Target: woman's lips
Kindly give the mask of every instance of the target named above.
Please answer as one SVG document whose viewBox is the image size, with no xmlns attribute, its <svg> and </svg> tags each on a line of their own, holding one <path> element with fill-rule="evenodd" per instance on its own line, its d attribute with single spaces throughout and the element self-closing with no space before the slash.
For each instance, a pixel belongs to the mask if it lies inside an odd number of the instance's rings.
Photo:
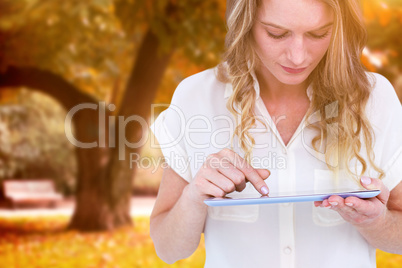
<svg viewBox="0 0 402 268">
<path fill-rule="evenodd" d="M 302 72 L 307 69 L 307 67 L 303 68 L 295 69 L 286 67 L 281 65 L 282 68 L 287 72 L 293 74 L 297 74 Z"/>
</svg>

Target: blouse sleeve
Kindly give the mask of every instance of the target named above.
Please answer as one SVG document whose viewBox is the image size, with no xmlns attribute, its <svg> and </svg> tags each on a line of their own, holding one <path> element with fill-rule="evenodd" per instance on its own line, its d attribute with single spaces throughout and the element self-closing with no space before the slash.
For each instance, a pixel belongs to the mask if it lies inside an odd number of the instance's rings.
<svg viewBox="0 0 402 268">
<path fill-rule="evenodd" d="M 371 102 L 372 106 L 368 106 L 372 108 L 368 113 L 373 117 L 373 126 L 375 137 L 375 141 L 376 163 L 379 155 L 380 167 L 385 173 L 385 177 L 383 179 L 383 183 L 391 190 L 401 182 L 402 178 L 402 107 L 391 83 L 383 76 L 375 74 L 376 82 Z"/>
<path fill-rule="evenodd" d="M 188 182 L 190 182 L 192 178 L 188 154 L 186 148 L 184 135 L 185 127 L 185 113 L 188 108 L 185 104 L 185 98 L 182 86 L 180 83 L 174 94 L 171 103 L 168 108 L 161 113 L 159 115 L 150 128 L 158 141 L 166 163 L 179 175 Z"/>
</svg>

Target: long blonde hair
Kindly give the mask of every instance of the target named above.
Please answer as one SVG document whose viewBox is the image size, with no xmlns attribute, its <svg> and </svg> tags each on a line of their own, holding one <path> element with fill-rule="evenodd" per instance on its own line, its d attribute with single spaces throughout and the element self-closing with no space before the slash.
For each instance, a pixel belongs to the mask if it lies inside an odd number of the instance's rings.
<svg viewBox="0 0 402 268">
<path fill-rule="evenodd" d="M 306 115 L 306 119 L 317 110 L 321 115 L 321 120 L 310 126 L 318 130 L 318 134 L 312 139 L 312 145 L 317 150 L 326 140 L 325 155 L 325 160 L 329 168 L 334 169 L 329 163 L 340 155 L 344 156 L 340 165 L 345 166 L 350 173 L 349 163 L 355 158 L 362 166 L 361 175 L 367 171 L 369 163 L 378 173 L 381 179 L 385 174 L 374 162 L 374 153 L 372 148 L 374 137 L 371 125 L 365 114 L 365 108 L 372 88 L 360 59 L 361 54 L 365 44 L 367 36 L 357 0 L 321 0 L 332 8 L 335 16 L 333 32 L 328 50 L 319 64 L 309 77 L 309 81 L 312 87 L 312 94 L 310 107 Z M 256 125 L 255 104 L 256 92 L 254 88 L 254 80 L 252 75 L 259 60 L 253 48 L 251 32 L 259 5 L 259 0 L 227 0 L 227 20 L 226 51 L 223 58 L 223 62 L 218 66 L 218 80 L 232 83 L 233 91 L 227 103 L 227 109 L 232 113 L 236 120 L 236 127 L 232 137 L 238 136 L 239 144 L 245 155 L 245 159 L 250 161 L 251 153 L 256 141 L 248 131 Z M 337 103 L 336 111 L 337 117 L 328 116 L 329 108 L 332 103 Z M 363 146 L 367 154 L 367 160 L 361 153 Z"/>
</svg>

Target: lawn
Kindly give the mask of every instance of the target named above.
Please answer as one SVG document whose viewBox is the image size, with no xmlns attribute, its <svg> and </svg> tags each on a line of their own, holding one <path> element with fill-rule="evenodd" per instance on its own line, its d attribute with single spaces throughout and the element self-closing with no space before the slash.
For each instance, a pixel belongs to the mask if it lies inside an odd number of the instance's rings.
<svg viewBox="0 0 402 268">
<path fill-rule="evenodd" d="M 84 234 L 74 231 L 62 231 L 68 221 L 67 217 L 44 217 L 40 218 L 30 218 L 0 219 L 0 267 L 14 268 L 45 268 L 49 267 L 66 268 L 97 268 L 160 267 L 203 267 L 205 254 L 201 247 L 191 258 L 180 261 L 172 265 L 167 265 L 156 256 L 152 241 L 149 236 L 149 218 L 145 217 L 135 218 L 135 226 L 124 228 L 111 232 L 88 233 Z"/>
<path fill-rule="evenodd" d="M 41 268 L 45 267 L 70 268 L 101 268 L 156 267 L 189 267 L 194 268 L 203 267 L 205 255 L 203 242 L 190 258 L 168 265 L 161 261 L 156 255 L 152 241 L 149 236 L 149 217 L 134 217 L 135 226 L 123 228 L 111 232 L 107 232 L 83 234 L 75 231 L 62 231 L 68 221 L 67 217 L 62 216 L 58 217 L 24 218 L 0 219 L 0 267 L 14 268 Z M 378 251 L 378 268 L 402 268 L 402 255 L 395 255 Z"/>
</svg>

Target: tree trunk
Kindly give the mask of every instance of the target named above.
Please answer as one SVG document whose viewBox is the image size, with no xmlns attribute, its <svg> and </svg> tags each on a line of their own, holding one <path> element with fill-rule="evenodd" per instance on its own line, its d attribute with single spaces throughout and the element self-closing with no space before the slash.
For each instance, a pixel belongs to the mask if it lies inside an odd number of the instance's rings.
<svg viewBox="0 0 402 268">
<path fill-rule="evenodd" d="M 96 109 L 88 108 L 77 111 L 73 118 L 75 129 L 75 139 L 84 143 L 98 142 L 94 148 L 83 148 L 77 147 L 78 169 L 76 197 L 76 208 L 68 228 L 84 231 L 92 231 L 111 230 L 121 226 L 132 224 L 131 218 L 129 214 L 130 208 L 132 181 L 136 166 L 130 167 L 130 154 L 139 152 L 139 148 L 132 148 L 125 146 L 118 146 L 126 139 L 133 143 L 141 138 L 144 131 L 138 123 L 129 122 L 123 130 L 118 127 L 118 117 L 115 125 L 110 126 L 116 134 L 114 138 L 115 147 L 109 145 L 109 121 L 111 114 L 107 108 L 103 118 L 99 119 L 99 103 L 56 74 L 35 68 L 20 67 L 10 67 L 4 74 L 0 74 L 0 87 L 17 87 L 24 86 L 44 92 L 57 100 L 69 111 L 77 105 L 85 103 L 96 104 Z M 160 55 L 159 50 L 159 41 L 149 29 L 138 51 L 138 55 L 127 84 L 118 115 L 120 119 L 126 119 L 132 115 L 137 115 L 146 120 L 150 113 L 150 106 L 155 96 L 157 89 L 172 53 Z M 103 139 L 105 142 L 104 146 L 100 146 Z M 121 135 L 124 139 L 118 139 Z M 104 133 L 104 138 L 100 133 Z"/>
<path fill-rule="evenodd" d="M 119 129 L 118 124 L 122 125 L 122 121 L 118 122 L 116 117 L 117 126 L 114 128 L 116 134 L 115 139 L 116 147 L 110 149 L 109 153 L 105 157 L 104 166 L 105 170 L 100 173 L 103 175 L 95 177 L 91 180 L 86 180 L 88 184 L 81 183 L 82 188 L 77 191 L 77 208 L 70 224 L 71 228 L 85 229 L 95 218 L 100 217 L 100 219 L 95 221 L 103 224 L 99 229 L 111 229 L 131 223 L 131 218 L 128 213 L 132 186 L 132 181 L 135 171 L 136 165 L 130 166 L 130 154 L 139 153 L 139 147 L 132 147 L 122 144 L 126 139 L 132 143 L 139 141 L 147 130 L 142 128 L 140 124 L 132 122 L 127 124 L 124 129 Z M 124 120 L 133 115 L 139 116 L 146 121 L 150 114 L 150 106 L 154 98 L 159 85 L 172 53 L 162 55 L 158 55 L 159 42 L 155 35 L 148 30 L 139 49 L 137 58 L 127 84 L 118 115 L 120 120 Z M 104 192 L 97 193 L 93 186 L 100 183 L 104 186 L 97 189 L 105 189 Z M 97 203 L 98 199 L 94 197 L 100 194 L 104 196 L 106 203 Z M 83 163 L 88 157 L 83 155 Z M 83 125 L 88 120 L 83 120 Z M 114 215 L 112 218 L 107 215 Z M 91 226 L 92 230 L 96 226 Z M 104 175 L 106 179 L 102 179 Z"/>
<path fill-rule="evenodd" d="M 71 222 L 74 223 L 82 223 L 74 225 L 70 224 L 69 228 L 73 228 L 83 231 L 95 231 L 99 230 L 112 229 L 120 225 L 130 224 L 129 210 L 130 202 L 129 194 L 130 190 L 126 188 L 124 195 L 122 194 L 117 197 L 118 201 L 110 198 L 110 188 L 108 188 L 108 180 L 120 181 L 119 179 L 108 177 L 107 162 L 112 151 L 110 148 L 97 146 L 93 148 L 83 148 L 77 147 L 76 151 L 78 167 L 76 197 L 77 203 L 76 210 Z M 25 86 L 32 89 L 36 89 L 55 98 L 58 101 L 69 111 L 77 105 L 86 103 L 98 106 L 96 110 L 92 109 L 81 109 L 72 117 L 75 131 L 75 139 L 86 144 L 94 141 L 99 142 L 100 133 L 107 127 L 107 121 L 104 126 L 99 125 L 99 107 L 97 101 L 84 93 L 71 84 L 67 82 L 61 77 L 50 72 L 29 67 L 10 67 L 4 74 L 0 74 L 0 90 L 5 87 L 14 88 Z M 105 114 L 105 118 L 109 118 L 109 114 L 106 109 Z"/>
<path fill-rule="evenodd" d="M 85 225 L 80 225 L 77 229 L 84 231 L 110 229 L 110 222 L 116 222 L 131 223 L 128 216 L 129 206 L 129 199 L 120 207 L 113 210 L 108 210 L 109 204 L 107 183 L 104 182 L 109 179 L 106 175 L 107 169 L 104 160 L 110 158 L 110 154 L 111 150 L 106 147 L 95 146 L 94 148 L 83 148 L 77 147 L 76 151 L 78 167 L 77 182 L 77 203 L 76 210 L 81 211 L 86 211 L 87 215 L 78 215 L 85 218 Z M 100 132 L 106 128 L 99 125 L 99 108 L 98 103 L 95 99 L 84 93 L 61 77 L 48 71 L 42 70 L 32 67 L 9 67 L 5 73 L 0 75 L 0 89 L 5 87 L 18 89 L 17 88 L 23 86 L 40 91 L 52 97 L 62 104 L 68 112 L 79 104 L 93 104 L 97 109 L 82 109 L 72 116 L 72 123 L 74 124 L 75 134 L 74 138 L 80 142 L 87 143 L 95 141 L 99 142 Z M 121 218 L 122 213 L 126 215 L 123 220 L 110 220 L 114 218 Z M 105 110 L 105 117 L 108 118 L 109 113 Z M 84 202 L 79 198 L 84 197 Z"/>
</svg>

